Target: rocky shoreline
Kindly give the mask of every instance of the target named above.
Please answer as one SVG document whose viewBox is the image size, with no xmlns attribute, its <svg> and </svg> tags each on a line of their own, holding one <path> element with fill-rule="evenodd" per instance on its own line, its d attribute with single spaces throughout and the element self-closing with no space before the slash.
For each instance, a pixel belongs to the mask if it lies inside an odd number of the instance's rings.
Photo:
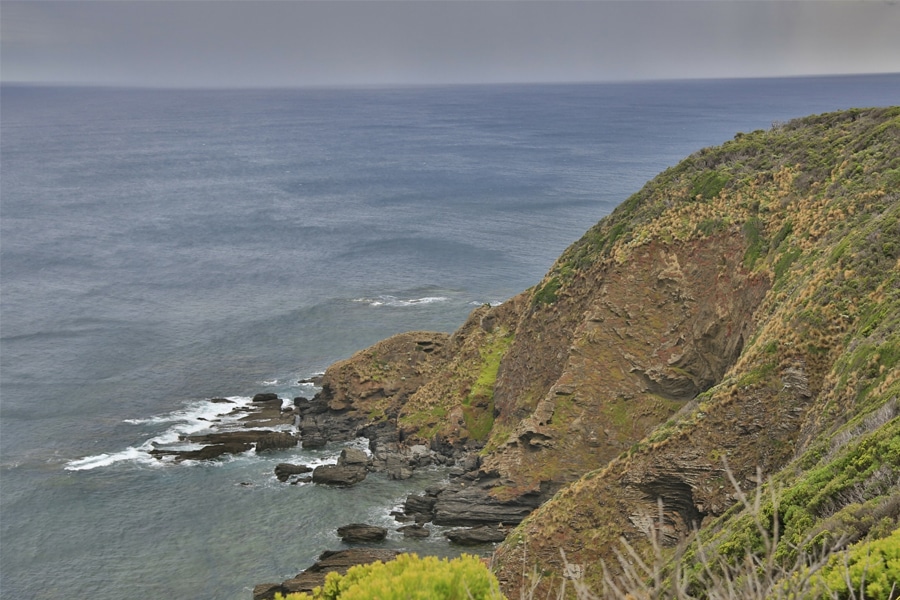
<svg viewBox="0 0 900 600">
<path fill-rule="evenodd" d="M 371 473 L 382 473 L 391 479 L 409 479 L 417 469 L 437 466 L 447 469 L 448 483 L 428 487 L 418 494 L 409 495 L 400 510 L 391 512 L 398 524 L 396 530 L 406 537 L 429 537 L 433 532 L 429 525 L 454 528 L 442 533 L 449 543 L 466 547 L 500 543 L 512 527 L 520 522 L 546 498 L 546 492 L 527 493 L 508 501 L 501 501 L 491 496 L 490 491 L 501 483 L 496 475 L 482 471 L 477 446 L 433 442 L 430 446 L 405 443 L 402 433 L 391 419 L 375 423 L 351 411 L 336 409 L 329 405 L 333 395 L 327 384 L 311 399 L 299 397 L 288 403 L 274 394 L 256 394 L 249 406 L 236 407 L 229 417 L 237 417 L 237 427 L 217 429 L 211 421 L 211 431 L 184 437 L 180 442 L 190 445 L 190 449 L 158 448 L 151 452 L 157 458 L 177 461 L 190 460 L 210 460 L 251 450 L 262 452 L 294 448 L 320 448 L 328 444 L 353 442 L 361 438 L 368 438 L 368 451 L 352 447 L 343 448 L 336 463 L 315 466 L 285 462 L 275 466 L 274 476 L 286 485 L 305 483 L 343 487 L 358 485 Z M 279 593 L 309 591 L 321 584 L 329 571 L 345 572 L 350 566 L 392 558 L 397 552 L 389 549 L 363 546 L 338 551 L 326 550 L 315 563 L 288 581 L 255 585 L 253 596 L 254 600 L 267 600 Z M 376 544 L 386 537 L 388 530 L 363 523 L 351 523 L 336 532 L 348 544 Z"/>
</svg>

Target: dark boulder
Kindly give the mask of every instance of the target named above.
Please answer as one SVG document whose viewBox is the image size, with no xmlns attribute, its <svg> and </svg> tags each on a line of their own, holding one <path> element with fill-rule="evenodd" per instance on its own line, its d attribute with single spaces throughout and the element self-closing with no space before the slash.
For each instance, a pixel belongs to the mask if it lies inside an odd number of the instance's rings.
<svg viewBox="0 0 900 600">
<path fill-rule="evenodd" d="M 350 524 L 337 529 L 337 534 L 343 541 L 348 543 L 375 542 L 384 540 L 387 535 L 387 529 L 382 527 L 375 526 L 367 524 Z"/>
<path fill-rule="evenodd" d="M 306 473 L 312 472 L 312 468 L 308 466 L 288 463 L 279 463 L 274 470 L 276 477 L 279 481 L 285 482 L 293 476 L 300 475 Z"/>
<path fill-rule="evenodd" d="M 450 542 L 459 545 L 477 545 L 502 542 L 506 537 L 508 533 L 507 529 L 495 526 L 479 526 L 481 527 L 454 529 L 444 534 Z"/>
<path fill-rule="evenodd" d="M 302 433 L 301 442 L 302 449 L 309 449 L 324 448 L 328 440 L 316 430 L 317 431 L 306 431 Z"/>
<path fill-rule="evenodd" d="M 367 472 L 366 466 L 354 465 L 323 465 L 315 468 L 313 472 L 313 483 L 340 486 L 348 486 L 353 485 L 362 481 L 366 478 Z"/>
<path fill-rule="evenodd" d="M 280 431 L 278 432 L 272 432 L 265 434 L 259 436 L 256 443 L 256 451 L 259 452 L 276 449 L 286 449 L 295 447 L 299 440 L 292 434 L 288 432 Z"/>
<path fill-rule="evenodd" d="M 418 521 L 422 520 L 418 517 L 422 516 L 426 522 L 432 520 L 434 515 L 434 507 L 437 501 L 437 497 L 425 495 L 409 495 L 403 505 L 403 513 L 408 516 L 413 517 Z"/>
<path fill-rule="evenodd" d="M 410 524 L 398 528 L 398 531 L 402 533 L 404 537 L 417 538 L 422 538 L 429 537 L 431 533 L 430 529 L 420 524 Z"/>
<path fill-rule="evenodd" d="M 258 393 L 252 398 L 252 402 L 270 402 L 280 400 L 277 394 L 273 393 Z"/>
<path fill-rule="evenodd" d="M 363 450 L 352 448 L 346 448 L 342 450 L 337 462 L 338 466 L 367 466 L 370 461 L 368 456 Z"/>
</svg>

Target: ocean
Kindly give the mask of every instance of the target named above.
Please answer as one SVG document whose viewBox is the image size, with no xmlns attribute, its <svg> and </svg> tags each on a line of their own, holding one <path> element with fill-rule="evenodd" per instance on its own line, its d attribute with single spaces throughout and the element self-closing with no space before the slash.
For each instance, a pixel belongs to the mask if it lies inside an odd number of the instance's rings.
<svg viewBox="0 0 900 600">
<path fill-rule="evenodd" d="M 389 513 L 411 493 L 445 478 L 442 470 L 424 470 L 402 483 L 375 474 L 348 490 L 278 483 L 272 470 L 279 461 L 318 464 L 334 460 L 341 447 L 246 454 L 212 462 L 161 463 L 147 453 L 155 444 L 206 428 L 224 410 L 210 399 L 223 396 L 244 404 L 257 392 L 275 392 L 286 400 L 314 395 L 315 385 L 299 383 L 382 338 L 407 330 L 454 331 L 477 305 L 502 301 L 537 283 L 563 249 L 652 177 L 697 150 L 794 117 L 846 108 L 900 103 L 900 75 L 562 85 L 521 85 L 289 90 L 164 90 L 2 85 L 0 99 L 0 595 L 12 599 L 75 598 L 109 600 L 125 597 L 248 600 L 254 584 L 287 579 L 311 564 L 322 550 L 344 548 L 334 529 L 361 520 L 393 528 L 385 546 L 444 557 L 459 553 L 438 535 L 417 542 L 401 538 Z"/>
</svg>

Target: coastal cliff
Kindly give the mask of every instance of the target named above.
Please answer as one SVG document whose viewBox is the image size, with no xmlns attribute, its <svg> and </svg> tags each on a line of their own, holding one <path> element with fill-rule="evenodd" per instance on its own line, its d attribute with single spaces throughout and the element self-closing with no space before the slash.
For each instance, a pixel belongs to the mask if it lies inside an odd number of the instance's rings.
<svg viewBox="0 0 900 600">
<path fill-rule="evenodd" d="M 588 585 L 600 586 L 604 566 L 616 573 L 616 550 L 623 539 L 638 553 L 652 553 L 652 540 L 672 547 L 698 529 L 722 546 L 753 547 L 753 537 L 737 499 L 764 484 L 790 491 L 783 501 L 778 525 L 795 548 L 841 524 L 845 544 L 868 537 L 884 537 L 897 527 L 900 507 L 900 109 L 860 109 L 814 116 L 739 135 L 722 146 L 701 150 L 655 178 L 566 250 L 539 284 L 498 306 L 480 306 L 452 336 L 417 332 L 388 339 L 326 370 L 322 392 L 301 410 L 300 443 L 344 440 L 363 434 L 385 466 L 411 448 L 426 448 L 443 462 L 461 465 L 452 484 L 411 502 L 423 521 L 450 525 L 516 527 L 494 554 L 494 569 L 509 598 L 524 589 L 557 589 L 573 564 Z M 541 581 L 529 581 L 525 573 L 541 573 Z"/>
</svg>

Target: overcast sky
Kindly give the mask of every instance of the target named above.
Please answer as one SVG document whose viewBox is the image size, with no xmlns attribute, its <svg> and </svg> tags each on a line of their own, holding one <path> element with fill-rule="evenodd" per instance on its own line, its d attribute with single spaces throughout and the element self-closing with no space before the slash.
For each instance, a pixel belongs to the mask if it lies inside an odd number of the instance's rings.
<svg viewBox="0 0 900 600">
<path fill-rule="evenodd" d="M 3 0 L 0 4 L 0 79 L 10 81 L 194 87 L 211 87 L 596 81 L 669 78 L 736 77 L 889 72 L 900 72 L 900 2 L 875 0 L 688 0 L 488 1 L 473 0 L 251 1 L 198 0 L 194 1 L 25 1 Z"/>
</svg>

